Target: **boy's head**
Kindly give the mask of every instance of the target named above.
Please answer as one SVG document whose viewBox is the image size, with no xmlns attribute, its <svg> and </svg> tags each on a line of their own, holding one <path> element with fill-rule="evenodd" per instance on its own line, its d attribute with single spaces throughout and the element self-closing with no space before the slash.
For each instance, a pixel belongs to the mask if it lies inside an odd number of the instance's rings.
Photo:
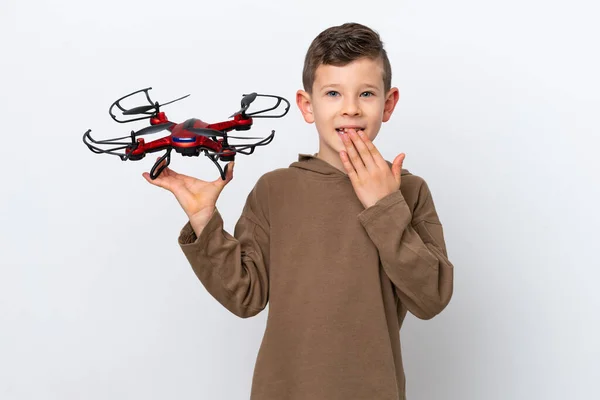
<svg viewBox="0 0 600 400">
<path fill-rule="evenodd" d="M 354 127 L 362 129 L 372 141 L 377 136 L 382 122 L 388 121 L 398 100 L 398 88 L 391 88 L 391 66 L 379 35 L 371 29 L 358 23 L 347 23 L 342 25 L 328 28 L 322 32 L 313 40 L 306 54 L 303 72 L 303 83 L 304 89 L 297 92 L 296 100 L 306 122 L 316 124 L 320 139 L 319 153 L 323 155 L 327 154 L 332 157 L 345 147 L 338 135 L 337 129 L 345 127 Z"/>
</svg>

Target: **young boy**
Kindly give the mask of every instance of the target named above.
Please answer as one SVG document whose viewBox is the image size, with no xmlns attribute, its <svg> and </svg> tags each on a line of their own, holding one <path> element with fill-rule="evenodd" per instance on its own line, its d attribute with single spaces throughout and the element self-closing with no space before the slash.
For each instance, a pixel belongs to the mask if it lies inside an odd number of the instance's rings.
<svg viewBox="0 0 600 400">
<path fill-rule="evenodd" d="M 453 267 L 448 259 L 441 225 L 426 181 L 402 168 L 404 154 L 400 154 L 391 164 L 385 161 L 372 142 L 378 133 L 382 122 L 388 121 L 399 98 L 398 88 L 391 88 L 391 67 L 378 34 L 363 25 L 348 23 L 325 30 L 314 39 L 306 55 L 303 76 L 304 89 L 297 92 L 297 104 L 306 122 L 315 123 L 319 137 L 318 154 L 300 154 L 299 159 L 288 167 L 269 172 L 260 177 L 247 199 L 233 236 L 223 230 L 223 221 L 216 207 L 217 197 L 234 176 L 232 162 L 226 179 L 204 182 L 167 169 L 154 182 L 144 173 L 148 182 L 172 191 L 190 220 L 180 232 L 179 243 L 197 276 L 212 296 L 234 314 L 244 318 L 256 315 L 270 303 L 265 333 L 256 361 L 251 393 L 251 400 L 335 400 L 366 399 L 389 400 L 405 399 L 405 377 L 402 363 L 399 331 L 407 311 L 422 319 L 432 318 L 446 307 L 453 293 Z"/>
</svg>

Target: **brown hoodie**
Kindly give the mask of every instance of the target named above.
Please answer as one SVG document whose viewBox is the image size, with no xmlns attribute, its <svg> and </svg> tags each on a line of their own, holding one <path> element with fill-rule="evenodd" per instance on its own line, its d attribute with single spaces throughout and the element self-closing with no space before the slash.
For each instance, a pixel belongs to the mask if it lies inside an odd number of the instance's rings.
<svg viewBox="0 0 600 400">
<path fill-rule="evenodd" d="M 361 399 L 392 400 L 405 399 L 405 377 L 402 363 L 399 331 L 407 311 L 422 319 L 429 319 L 443 310 L 450 300 L 453 289 L 453 267 L 447 257 L 442 228 L 426 181 L 403 169 L 400 190 L 389 195 L 367 209 L 360 203 L 346 174 L 326 162 L 311 155 L 300 154 L 298 161 L 263 175 L 248 196 L 233 236 L 225 231 L 218 209 L 198 238 L 188 221 L 180 233 L 179 243 L 197 276 L 210 294 L 235 315 L 245 318 L 259 314 L 269 303 L 266 329 L 256 361 L 251 391 L 251 400 L 356 400 Z"/>
</svg>

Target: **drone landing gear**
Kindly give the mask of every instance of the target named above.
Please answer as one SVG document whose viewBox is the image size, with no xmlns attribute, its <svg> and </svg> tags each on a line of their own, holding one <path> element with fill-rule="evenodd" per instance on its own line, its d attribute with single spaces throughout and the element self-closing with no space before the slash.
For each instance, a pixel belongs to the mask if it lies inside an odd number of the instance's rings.
<svg viewBox="0 0 600 400">
<path fill-rule="evenodd" d="M 171 149 L 170 147 L 161 158 L 159 158 L 152 168 L 150 172 L 150 178 L 153 180 L 157 178 L 162 172 L 170 163 L 171 157 L 170 159 Z M 161 164 L 164 162 L 163 166 Z"/>
<path fill-rule="evenodd" d="M 153 180 L 157 178 L 163 172 L 165 168 L 169 166 L 170 164 L 171 157 L 170 157 L 172 149 L 168 149 L 163 156 L 158 159 L 152 168 L 150 172 L 150 178 Z M 209 154 L 205 149 L 204 151 L 206 155 L 217 167 L 219 171 L 222 180 L 225 180 L 227 173 L 229 164 L 227 164 L 223 167 L 218 163 L 219 159 L 219 156 L 214 154 Z M 232 157 L 230 161 L 234 161 Z"/>
<path fill-rule="evenodd" d="M 215 154 L 209 154 L 207 150 L 203 150 L 205 154 L 217 167 L 219 171 L 222 180 L 225 180 L 226 178 L 227 173 L 229 164 L 226 164 L 223 169 L 219 163 L 218 164 L 219 158 L 219 156 Z M 227 161 L 233 161 L 233 157 L 232 156 L 230 160 Z"/>
</svg>

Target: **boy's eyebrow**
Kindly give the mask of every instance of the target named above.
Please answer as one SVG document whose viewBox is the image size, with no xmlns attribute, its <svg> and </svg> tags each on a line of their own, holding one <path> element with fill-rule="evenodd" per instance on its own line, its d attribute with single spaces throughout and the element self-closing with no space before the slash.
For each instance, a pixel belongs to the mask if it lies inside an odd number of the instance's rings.
<svg viewBox="0 0 600 400">
<path fill-rule="evenodd" d="M 325 87 L 329 87 L 336 88 L 342 86 L 342 85 L 335 83 L 331 84 L 325 84 L 321 86 L 320 90 L 324 89 Z M 379 87 L 376 86 L 371 84 L 364 84 L 360 85 L 363 86 L 366 88 L 377 90 L 379 90 Z"/>
</svg>

